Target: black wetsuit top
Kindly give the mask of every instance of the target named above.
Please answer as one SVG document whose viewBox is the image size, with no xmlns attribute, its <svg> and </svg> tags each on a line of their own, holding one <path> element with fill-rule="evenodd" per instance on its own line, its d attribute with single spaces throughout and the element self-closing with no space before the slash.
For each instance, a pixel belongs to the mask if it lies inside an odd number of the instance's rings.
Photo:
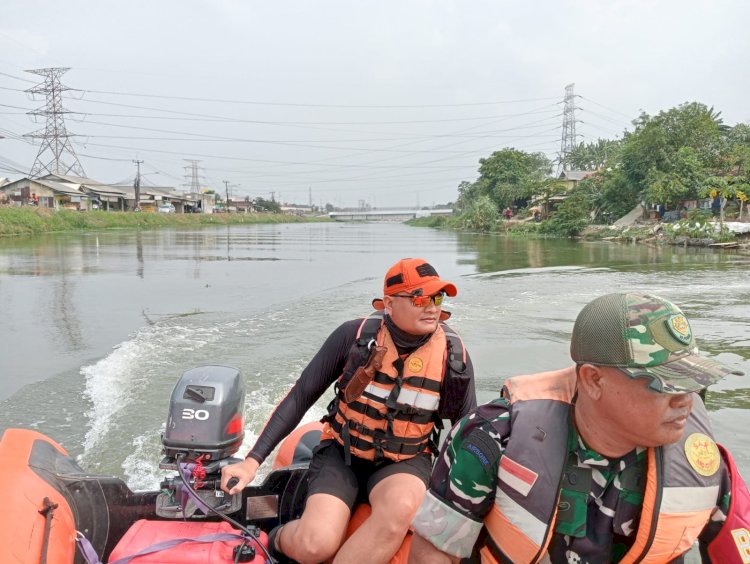
<svg viewBox="0 0 750 564">
<path fill-rule="evenodd" d="M 344 323 L 331 333 L 320 349 L 302 372 L 300 377 L 285 398 L 280 402 L 248 455 L 261 463 L 282 440 L 295 429 L 307 411 L 342 374 L 351 349 L 363 320 L 355 319 Z M 386 315 L 386 324 L 397 347 L 399 354 L 408 354 L 429 339 L 429 335 L 416 337 L 398 330 Z M 475 409 L 477 405 L 472 364 L 467 350 L 466 357 L 466 375 L 469 381 L 457 420 Z"/>
</svg>

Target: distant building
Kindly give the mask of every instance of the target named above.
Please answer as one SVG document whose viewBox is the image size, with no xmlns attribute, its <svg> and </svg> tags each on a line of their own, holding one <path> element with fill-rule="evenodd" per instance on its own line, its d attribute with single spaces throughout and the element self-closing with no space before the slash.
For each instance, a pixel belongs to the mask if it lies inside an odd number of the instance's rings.
<svg viewBox="0 0 750 564">
<path fill-rule="evenodd" d="M 68 182 L 62 177 L 55 175 L 48 175 L 45 177 L 33 179 L 25 178 L 10 182 L 0 187 L 0 191 L 7 197 L 10 202 L 19 205 L 35 205 L 39 207 L 53 209 L 67 209 L 84 210 L 93 209 L 92 196 L 80 190 L 80 184 Z"/>
<path fill-rule="evenodd" d="M 292 204 L 285 204 L 280 206 L 281 212 L 288 215 L 296 215 L 300 216 L 307 215 L 311 215 L 315 212 L 312 207 L 308 206 Z"/>
<path fill-rule="evenodd" d="M 597 173 L 597 171 L 562 171 L 558 178 L 564 183 L 566 192 L 570 192 L 579 182 Z"/>
<path fill-rule="evenodd" d="M 102 183 L 93 179 L 68 175 L 49 174 L 39 178 L 24 178 L 4 184 L 0 183 L 0 193 L 16 205 L 32 205 L 52 209 L 67 209 L 84 211 L 99 209 L 107 211 L 132 211 L 135 207 L 135 188 L 131 185 L 115 185 Z M 178 191 L 173 187 L 142 186 L 140 187 L 139 204 L 141 211 L 156 212 L 160 204 L 172 204 L 177 213 L 212 213 L 215 203 L 215 194 L 190 194 Z"/>
</svg>

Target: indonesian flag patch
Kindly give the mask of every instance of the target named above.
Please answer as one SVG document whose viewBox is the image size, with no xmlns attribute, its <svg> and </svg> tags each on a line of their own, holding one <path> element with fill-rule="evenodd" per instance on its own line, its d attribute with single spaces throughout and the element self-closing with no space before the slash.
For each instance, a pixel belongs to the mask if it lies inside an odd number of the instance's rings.
<svg viewBox="0 0 750 564">
<path fill-rule="evenodd" d="M 500 461 L 500 467 L 498 475 L 499 479 L 511 488 L 525 497 L 528 496 L 531 489 L 538 478 L 538 474 L 527 468 L 505 455 L 503 455 Z"/>
</svg>

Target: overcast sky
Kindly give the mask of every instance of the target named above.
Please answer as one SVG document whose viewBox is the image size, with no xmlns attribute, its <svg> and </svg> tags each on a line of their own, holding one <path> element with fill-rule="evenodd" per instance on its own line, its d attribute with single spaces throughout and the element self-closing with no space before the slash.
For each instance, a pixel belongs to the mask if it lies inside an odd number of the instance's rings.
<svg viewBox="0 0 750 564">
<path fill-rule="evenodd" d="M 0 175 L 16 179 L 28 174 L 39 149 L 22 135 L 45 128 L 45 118 L 34 120 L 25 113 L 45 104 L 23 92 L 40 81 L 26 69 L 71 67 L 61 80 L 70 90 L 63 93 L 67 128 L 85 175 L 105 183 L 132 182 L 136 159 L 143 161 L 144 184 L 179 186 L 189 182 L 186 159 L 199 160 L 200 185 L 223 191 L 228 180 L 232 196 L 260 196 L 288 202 L 356 206 L 361 200 L 372 206 L 422 206 L 455 201 L 459 182 L 476 180 L 478 160 L 504 147 L 543 152 L 553 159 L 560 150 L 565 85 L 575 83 L 578 142 L 619 137 L 641 110 L 653 114 L 687 101 L 700 101 L 722 112 L 725 123 L 750 122 L 750 34 L 747 30 L 750 8 L 748 1 L 494 1 L 248 1 L 244 0 L 60 1 L 3 0 L 0 9 L 0 136 Z"/>
</svg>

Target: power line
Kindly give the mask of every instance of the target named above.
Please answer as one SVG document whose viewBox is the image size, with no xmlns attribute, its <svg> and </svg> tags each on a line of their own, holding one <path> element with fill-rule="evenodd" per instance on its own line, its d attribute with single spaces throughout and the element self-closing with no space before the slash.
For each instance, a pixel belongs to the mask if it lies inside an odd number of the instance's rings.
<svg viewBox="0 0 750 564">
<path fill-rule="evenodd" d="M 599 103 L 589 98 L 584 96 L 580 96 L 582 100 L 586 100 L 611 112 L 618 114 L 630 120 L 634 119 L 633 116 L 624 113 Z"/>
<path fill-rule="evenodd" d="M 147 119 L 152 120 L 173 120 L 186 121 L 244 123 L 258 125 L 296 126 L 343 125 L 405 125 L 494 120 L 500 118 L 509 118 L 536 113 L 545 113 L 558 112 L 557 108 L 510 114 L 493 115 L 458 118 L 445 118 L 429 120 L 396 120 L 352 121 L 299 121 L 261 120 L 245 119 L 234 116 L 215 116 L 208 114 L 202 114 L 190 112 L 182 112 L 157 108 L 127 105 L 128 107 L 153 111 L 166 111 L 191 117 L 181 117 L 150 115 L 126 114 L 117 114 L 90 112 L 76 112 L 86 116 Z M 111 103 L 97 100 L 85 100 L 89 102 L 105 104 Z M 14 106 L 6 106 L 12 108 L 27 109 Z M 551 105 L 556 107 L 560 103 Z M 121 104 L 111 104 L 121 106 Z"/>
<path fill-rule="evenodd" d="M 403 104 L 393 105 L 357 105 L 335 104 L 289 103 L 239 100 L 160 95 L 109 91 L 89 90 L 77 89 L 84 94 L 89 93 L 174 100 L 193 101 L 228 104 L 258 105 L 284 107 L 338 108 L 369 109 L 389 109 L 393 108 L 402 109 L 463 107 L 469 107 L 532 102 L 559 99 L 556 97 L 549 97 L 483 102 L 448 104 L 425 104 L 407 105 Z"/>
</svg>

